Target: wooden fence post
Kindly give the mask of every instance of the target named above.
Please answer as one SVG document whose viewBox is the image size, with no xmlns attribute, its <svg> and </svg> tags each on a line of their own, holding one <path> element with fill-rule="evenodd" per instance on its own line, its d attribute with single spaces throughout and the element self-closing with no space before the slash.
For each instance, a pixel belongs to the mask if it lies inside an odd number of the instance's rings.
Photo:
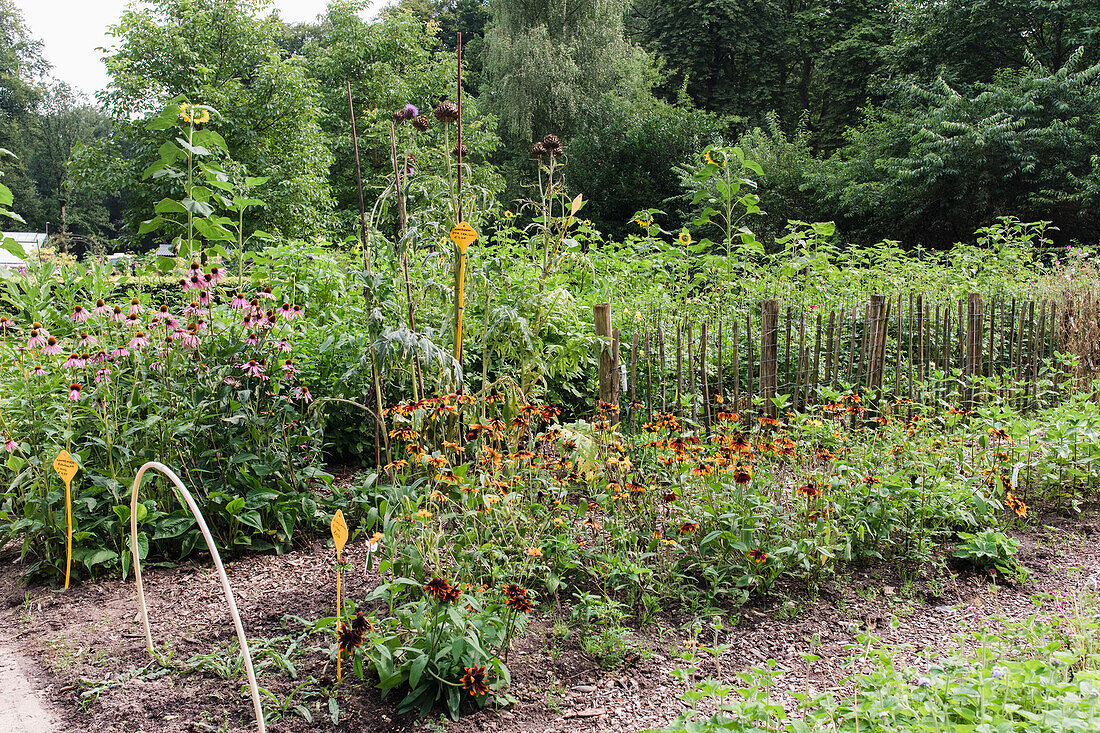
<svg viewBox="0 0 1100 733">
<path fill-rule="evenodd" d="M 613 363 L 611 343 L 612 334 L 611 321 L 611 306 L 608 302 L 593 305 L 595 334 L 601 341 L 600 359 L 598 377 L 598 397 L 600 401 L 610 404 L 613 400 L 612 367 Z"/>
<path fill-rule="evenodd" d="M 761 395 L 765 402 L 765 408 L 767 415 L 773 418 L 777 416 L 777 409 L 771 398 L 776 396 L 778 363 L 778 300 L 769 299 L 763 301 L 762 306 L 760 378 Z"/>
</svg>

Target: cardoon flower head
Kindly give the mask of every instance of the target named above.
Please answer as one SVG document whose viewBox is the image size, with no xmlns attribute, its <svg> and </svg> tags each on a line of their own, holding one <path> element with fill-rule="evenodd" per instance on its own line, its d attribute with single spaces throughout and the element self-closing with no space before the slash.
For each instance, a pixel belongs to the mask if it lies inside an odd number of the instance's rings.
<svg viewBox="0 0 1100 733">
<path fill-rule="evenodd" d="M 62 349 L 57 339 L 50 335 L 46 340 L 46 344 L 43 348 L 43 353 L 51 355 L 56 355 L 62 353 Z"/>
<path fill-rule="evenodd" d="M 46 339 L 38 329 L 32 329 L 27 343 L 27 348 L 30 349 L 37 348 L 46 344 Z"/>
<path fill-rule="evenodd" d="M 110 315 L 112 308 L 106 304 L 103 299 L 97 299 L 95 308 L 93 312 L 95 316 L 106 316 Z"/>
<path fill-rule="evenodd" d="M 149 343 L 149 338 L 144 332 L 138 331 L 129 343 L 129 347 L 133 349 L 139 349 L 148 345 Z"/>
<path fill-rule="evenodd" d="M 90 313 L 80 305 L 75 305 L 73 312 L 70 316 L 71 320 L 75 322 L 82 322 L 88 319 Z"/>
<path fill-rule="evenodd" d="M 80 334 L 80 339 L 78 345 L 85 348 L 95 346 L 97 343 L 97 337 L 94 336 L 82 331 Z"/>
<path fill-rule="evenodd" d="M 131 299 L 131 302 L 129 312 L 130 315 L 135 315 L 140 314 L 144 312 L 144 308 L 142 307 L 138 298 L 135 297 Z"/>
<path fill-rule="evenodd" d="M 81 384 L 75 382 L 70 384 L 69 389 L 70 390 L 68 399 L 75 402 L 80 400 L 81 394 Z"/>
</svg>

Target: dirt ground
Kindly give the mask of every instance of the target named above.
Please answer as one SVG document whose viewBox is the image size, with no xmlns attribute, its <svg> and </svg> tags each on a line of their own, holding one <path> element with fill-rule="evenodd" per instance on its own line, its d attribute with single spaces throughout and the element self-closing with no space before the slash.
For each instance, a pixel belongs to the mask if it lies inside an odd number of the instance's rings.
<svg viewBox="0 0 1100 733">
<path fill-rule="evenodd" d="M 781 671 L 779 692 L 829 687 L 851 670 L 845 647 L 866 630 L 888 642 L 908 644 L 905 662 L 919 669 L 929 657 L 950 647 L 961 623 L 998 625 L 1005 619 L 1022 619 L 1041 611 L 1032 598 L 1045 593 L 1057 596 L 1077 583 L 1100 583 L 1100 537 L 1094 517 L 1065 520 L 1052 516 L 1019 533 L 1021 562 L 1032 572 L 1028 581 L 1016 586 L 991 584 L 987 578 L 961 572 L 955 577 L 923 571 L 906 582 L 891 565 L 851 569 L 823 584 L 813 597 L 796 588 L 727 613 L 718 642 L 729 647 L 717 660 L 724 677 L 773 659 Z M 168 671 L 153 661 L 144 648 L 134 582 L 108 581 L 82 584 L 65 592 L 22 583 L 11 552 L 0 550 L 0 617 L 0 682 L 7 693 L 33 707 L 36 697 L 54 720 L 24 731 L 171 732 L 255 730 L 242 671 L 206 669 Z M 515 644 L 509 662 L 513 677 L 511 707 L 471 711 L 456 722 L 395 717 L 395 699 L 384 699 L 369 684 L 347 677 L 338 690 L 339 723 L 330 722 L 328 694 L 307 683 L 311 676 L 331 687 L 334 673 L 325 654 L 306 651 L 295 660 L 295 677 L 270 665 L 261 670 L 260 684 L 291 707 L 300 703 L 313 718 L 312 724 L 293 712 L 268 725 L 271 731 L 506 731 L 635 731 L 666 724 L 686 707 L 678 698 L 685 686 L 670 674 L 684 663 L 686 619 L 667 617 L 636 632 L 639 648 L 623 669 L 609 673 L 583 654 L 573 634 L 561 640 L 552 635 L 553 620 L 542 613 Z M 244 557 L 226 564 L 249 639 L 292 635 L 300 625 L 286 615 L 312 620 L 332 614 L 331 552 L 318 543 L 288 555 Z M 210 566 L 197 563 L 174 568 L 148 568 L 144 574 L 154 641 L 176 663 L 228 649 L 235 636 L 216 575 Z M 373 589 L 378 577 L 352 571 L 347 577 L 348 597 L 361 598 Z M 345 551 L 354 567 L 361 567 L 365 548 L 352 542 Z M 812 652 L 822 658 L 808 670 L 801 654 Z M 703 669 L 703 675 L 719 672 L 711 661 Z M 18 662 L 13 676 L 6 659 Z M 265 706 L 270 712 L 275 700 L 265 697 Z M 289 637 L 275 646 L 285 650 Z"/>
</svg>

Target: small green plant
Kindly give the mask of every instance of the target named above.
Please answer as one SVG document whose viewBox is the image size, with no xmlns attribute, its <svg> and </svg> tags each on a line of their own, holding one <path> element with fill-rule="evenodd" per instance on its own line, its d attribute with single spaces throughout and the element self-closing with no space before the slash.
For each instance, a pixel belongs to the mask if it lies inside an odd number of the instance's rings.
<svg viewBox="0 0 1100 733">
<path fill-rule="evenodd" d="M 1022 579 L 1028 573 L 1018 562 L 1015 557 L 1020 542 L 997 530 L 986 530 L 978 533 L 959 532 L 960 541 L 956 546 L 953 556 L 968 563 L 977 569 L 985 571 L 994 570 L 1009 578 Z"/>
</svg>

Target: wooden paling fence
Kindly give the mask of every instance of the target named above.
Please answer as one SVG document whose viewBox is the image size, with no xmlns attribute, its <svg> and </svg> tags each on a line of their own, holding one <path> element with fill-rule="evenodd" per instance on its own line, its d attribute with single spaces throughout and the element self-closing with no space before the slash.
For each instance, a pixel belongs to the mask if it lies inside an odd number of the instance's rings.
<svg viewBox="0 0 1100 733">
<path fill-rule="evenodd" d="M 922 295 L 870 296 L 867 302 L 830 310 L 781 304 L 769 299 L 737 316 L 692 322 L 655 319 L 624 334 L 613 328 L 610 304 L 595 305 L 596 334 L 606 341 L 600 362 L 599 397 L 606 402 L 626 402 L 631 415 L 643 410 L 647 418 L 655 412 L 669 412 L 698 421 L 708 429 L 719 412 L 732 412 L 775 417 L 780 410 L 804 410 L 839 392 L 861 394 L 869 407 L 877 408 L 885 401 L 971 407 L 982 378 L 1012 376 L 998 381 L 997 388 L 1024 408 L 1037 398 L 1041 376 L 1052 363 L 1058 343 L 1058 309 L 1054 300 L 1029 301 L 972 293 L 964 300 L 931 303 Z"/>
</svg>

